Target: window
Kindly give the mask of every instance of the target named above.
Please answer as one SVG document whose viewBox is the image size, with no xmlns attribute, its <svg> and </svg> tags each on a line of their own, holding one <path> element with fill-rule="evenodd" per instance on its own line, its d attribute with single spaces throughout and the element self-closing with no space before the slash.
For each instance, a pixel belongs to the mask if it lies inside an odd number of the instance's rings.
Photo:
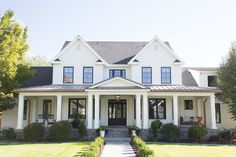
<svg viewBox="0 0 236 157">
<path fill-rule="evenodd" d="M 83 83 L 85 83 L 92 84 L 93 82 L 93 67 L 84 67 L 83 70 Z"/>
<path fill-rule="evenodd" d="M 26 100 L 24 100 L 24 107 L 23 116 L 23 120 L 26 120 L 27 118 L 27 107 L 28 101 Z"/>
<path fill-rule="evenodd" d="M 74 72 L 74 68 L 72 67 L 64 67 L 63 76 L 63 83 L 73 83 Z"/>
<path fill-rule="evenodd" d="M 142 83 L 145 84 L 151 84 L 152 82 L 152 68 L 150 67 L 142 67 Z"/>
<path fill-rule="evenodd" d="M 157 98 L 159 99 L 149 99 L 149 119 L 165 119 L 166 117 L 166 99 L 162 98 Z"/>
<path fill-rule="evenodd" d="M 81 119 L 82 118 L 85 119 L 86 117 L 86 99 L 70 98 L 69 101 L 69 110 L 68 117 L 70 118 L 74 118 L 75 115 L 79 115 Z"/>
<path fill-rule="evenodd" d="M 215 106 L 216 122 L 217 123 L 221 123 L 221 116 L 220 103 L 216 103 Z"/>
<path fill-rule="evenodd" d="M 217 82 L 217 77 L 215 76 L 208 76 L 208 86 L 211 87 L 215 87 Z"/>
<path fill-rule="evenodd" d="M 171 68 L 169 67 L 161 67 L 161 83 L 164 84 L 171 84 Z"/>
<path fill-rule="evenodd" d="M 52 113 L 52 104 L 51 100 L 43 100 L 43 115 L 48 115 Z"/>
<path fill-rule="evenodd" d="M 185 110 L 193 110 L 193 100 L 184 100 Z"/>
<path fill-rule="evenodd" d="M 126 76 L 126 71 L 123 69 L 110 69 L 109 72 L 109 78 L 117 77 L 121 77 L 125 78 Z"/>
</svg>

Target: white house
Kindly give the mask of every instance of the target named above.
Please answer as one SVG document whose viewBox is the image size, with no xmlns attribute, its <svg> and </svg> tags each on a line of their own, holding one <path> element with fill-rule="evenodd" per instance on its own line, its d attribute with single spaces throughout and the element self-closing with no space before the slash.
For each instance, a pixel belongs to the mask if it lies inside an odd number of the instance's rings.
<svg viewBox="0 0 236 157">
<path fill-rule="evenodd" d="M 144 130 L 148 129 L 152 120 L 159 119 L 164 123 L 173 123 L 181 127 L 187 127 L 193 125 L 201 124 L 210 129 L 225 128 L 231 128 L 236 126 L 236 123 L 230 119 L 230 115 L 227 111 L 227 105 L 220 102 L 214 95 L 220 91 L 214 86 L 215 74 L 216 69 L 212 68 L 183 68 L 184 63 L 180 57 L 173 51 L 168 42 L 161 41 L 158 37 L 154 37 L 150 42 L 121 42 L 85 41 L 78 35 L 74 40 L 65 42 L 60 52 L 51 61 L 52 67 L 34 67 L 38 74 L 26 81 L 24 87 L 15 90 L 14 92 L 18 94 L 18 106 L 11 110 L 3 112 L 1 128 L 12 127 L 20 130 L 30 123 L 37 122 L 44 123 L 44 114 L 48 114 L 48 123 L 50 124 L 56 121 L 67 120 L 72 121 L 73 115 L 79 113 L 84 116 L 87 129 L 95 129 L 101 126 L 127 126 L 133 124 Z"/>
</svg>

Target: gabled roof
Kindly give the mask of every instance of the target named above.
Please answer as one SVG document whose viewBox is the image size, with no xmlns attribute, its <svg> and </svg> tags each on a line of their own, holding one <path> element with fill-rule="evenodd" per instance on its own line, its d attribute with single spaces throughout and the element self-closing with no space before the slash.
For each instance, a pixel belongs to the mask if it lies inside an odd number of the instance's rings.
<svg viewBox="0 0 236 157">
<path fill-rule="evenodd" d="M 198 85 L 191 72 L 187 70 L 184 70 L 182 73 L 182 84 L 186 86 L 198 86 Z"/>
</svg>

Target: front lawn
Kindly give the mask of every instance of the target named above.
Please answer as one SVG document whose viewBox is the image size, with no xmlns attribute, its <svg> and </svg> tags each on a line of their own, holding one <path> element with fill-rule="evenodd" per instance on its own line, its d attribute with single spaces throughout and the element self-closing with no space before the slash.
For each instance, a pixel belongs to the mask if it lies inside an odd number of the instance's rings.
<svg viewBox="0 0 236 157">
<path fill-rule="evenodd" d="M 68 157 L 79 156 L 79 155 L 89 144 L 89 142 L 78 142 L 58 143 L 47 143 L 49 144 L 40 143 L 34 144 L 14 142 L 0 142 L 0 156 L 3 157 Z"/>
<path fill-rule="evenodd" d="M 160 157 L 235 157 L 236 155 L 236 146 L 226 145 L 212 145 L 184 144 L 162 144 L 160 143 L 156 144 L 148 143 L 148 146 L 155 151 L 155 156 Z"/>
</svg>

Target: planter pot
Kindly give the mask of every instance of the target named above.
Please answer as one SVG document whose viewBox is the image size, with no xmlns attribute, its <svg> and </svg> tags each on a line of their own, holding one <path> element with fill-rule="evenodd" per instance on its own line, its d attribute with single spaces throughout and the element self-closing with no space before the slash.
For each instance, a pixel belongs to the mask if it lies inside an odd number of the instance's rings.
<svg viewBox="0 0 236 157">
<path fill-rule="evenodd" d="M 136 131 L 134 130 L 130 131 L 132 132 L 132 136 L 136 136 Z"/>
<path fill-rule="evenodd" d="M 101 130 L 100 132 L 100 136 L 105 137 L 105 130 Z"/>
</svg>

